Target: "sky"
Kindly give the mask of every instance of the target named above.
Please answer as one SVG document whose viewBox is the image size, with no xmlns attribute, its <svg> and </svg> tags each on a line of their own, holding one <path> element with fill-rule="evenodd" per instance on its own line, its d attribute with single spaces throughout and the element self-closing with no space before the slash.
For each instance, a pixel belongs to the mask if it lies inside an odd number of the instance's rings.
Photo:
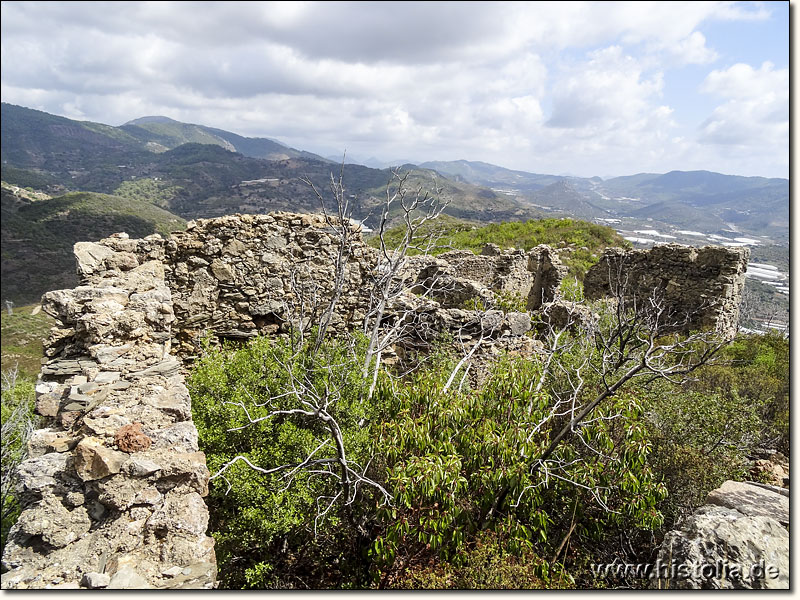
<svg viewBox="0 0 800 600">
<path fill-rule="evenodd" d="M 0 91 L 3 101 L 75 119 L 118 125 L 142 116 L 159 115 L 224 129 L 241 135 L 277 139 L 296 148 L 333 156 L 385 161 L 476 160 L 535 173 L 611 176 L 698 169 L 745 176 L 789 177 L 789 2 L 249 2 L 3 2 L 2 7 L 2 65 Z"/>
</svg>

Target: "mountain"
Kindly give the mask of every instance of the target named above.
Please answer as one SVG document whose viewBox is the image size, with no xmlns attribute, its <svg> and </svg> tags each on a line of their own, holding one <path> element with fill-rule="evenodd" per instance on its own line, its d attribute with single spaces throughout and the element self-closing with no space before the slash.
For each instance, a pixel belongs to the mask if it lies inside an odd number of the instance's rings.
<svg viewBox="0 0 800 600">
<path fill-rule="evenodd" d="M 541 189 L 565 178 L 552 175 L 543 175 L 508 169 L 487 163 L 478 161 L 456 160 L 458 161 L 435 161 L 422 163 L 418 166 L 435 170 L 443 175 L 455 177 L 464 182 L 495 188 L 506 188 L 502 191 L 514 192 Z"/>
<path fill-rule="evenodd" d="M 484 186 L 537 207 L 547 207 L 553 211 L 587 219 L 602 219 L 624 225 L 628 228 L 660 226 L 665 229 L 677 227 L 700 228 L 708 234 L 728 233 L 761 236 L 778 243 L 789 243 L 789 179 L 733 176 L 707 171 L 672 171 L 664 174 L 644 173 L 607 179 L 548 175 L 509 169 L 483 162 L 459 160 L 421 163 L 422 167 L 430 168 L 456 180 Z"/>
<path fill-rule="evenodd" d="M 101 124 L 76 121 L 4 103 L 2 107 L 3 131 L 3 181 L 25 187 L 36 181 L 53 195 L 71 191 L 90 191 L 149 201 L 184 218 L 210 217 L 237 212 L 266 212 L 272 210 L 318 211 L 319 199 L 313 189 L 302 180 L 307 178 L 323 193 L 329 189 L 331 170 L 338 171 L 337 165 L 313 154 L 291 149 L 278 142 L 264 138 L 246 138 L 214 128 L 178 122 L 163 116 L 143 117 L 118 128 Z M 461 218 L 480 221 L 535 218 L 542 212 L 486 188 L 441 177 L 433 171 L 405 165 L 415 171 L 407 185 L 441 185 L 443 195 L 451 202 L 446 212 Z M 389 169 L 373 169 L 360 165 L 346 164 L 345 182 L 356 217 L 373 224 L 392 174 Z"/>
<path fill-rule="evenodd" d="M 294 150 L 272 140 L 245 138 L 216 129 L 182 123 L 163 117 L 146 117 L 118 128 L 96 123 L 76 121 L 30 109 L 2 103 L 2 275 L 4 296 L 17 303 L 37 301 L 44 291 L 77 285 L 71 246 L 77 241 L 99 239 L 123 230 L 136 237 L 183 228 L 185 219 L 237 213 L 262 213 L 274 210 L 313 212 L 320 211 L 320 198 L 306 180 L 310 181 L 334 209 L 329 187 L 331 171 L 338 172 L 337 166 L 312 154 Z M 406 165 L 411 170 L 405 182 L 408 193 L 439 187 L 439 196 L 449 203 L 446 213 L 469 221 L 524 220 L 541 216 L 541 211 L 486 188 L 444 178 L 434 171 Z M 344 186 L 355 216 L 374 226 L 385 198 L 387 182 L 394 181 L 393 171 L 349 164 L 345 168 Z M 245 151 L 273 158 L 245 156 Z M 25 191 L 25 187 L 46 192 L 42 194 Z"/>
<path fill-rule="evenodd" d="M 527 196 L 534 205 L 540 208 L 546 208 L 582 218 L 589 219 L 610 216 L 611 212 L 593 203 L 588 195 L 578 190 L 574 183 L 565 179 L 556 182 L 531 193 Z"/>
<path fill-rule="evenodd" d="M 163 152 L 186 143 L 213 144 L 249 157 L 276 160 L 301 157 L 323 161 L 327 160 L 315 154 L 291 148 L 277 141 L 265 138 L 249 138 L 219 129 L 199 125 L 183 123 L 161 116 L 145 117 L 131 121 L 119 127 L 86 121 L 78 121 L 2 102 L 2 161 L 20 168 L 31 168 L 55 171 L 72 168 L 82 170 L 94 168 L 106 163 L 123 164 L 141 159 L 146 160 L 150 154 Z"/>
<path fill-rule="evenodd" d="M 149 153 L 140 141 L 121 129 L 97 123 L 77 121 L 53 115 L 40 111 L 2 103 L 0 114 L 0 157 L 2 164 L 21 169 L 32 169 L 43 173 L 56 172 L 70 176 L 68 171 L 72 169 L 87 170 L 121 162 L 134 162 L 146 158 Z"/>
<path fill-rule="evenodd" d="M 175 148 L 186 143 L 193 143 L 218 145 L 232 152 L 236 152 L 252 158 L 259 158 L 271 160 L 279 160 L 302 157 L 324 161 L 329 160 L 315 154 L 294 149 L 278 141 L 266 138 L 248 138 L 226 131 L 201 125 L 183 123 L 163 116 L 150 116 L 136 119 L 124 124 L 120 129 L 143 141 L 148 148 L 156 152 Z"/>
<path fill-rule="evenodd" d="M 99 239 L 120 231 L 128 232 L 133 237 L 142 237 L 155 233 L 165 234 L 186 227 L 183 219 L 148 202 L 94 193 L 76 192 L 53 198 L 31 194 L 3 183 L 0 197 L 2 222 L 0 245 L 2 252 L 1 268 L 4 298 L 19 304 L 37 302 L 45 291 L 75 286 L 78 282 L 72 250 L 74 242 Z"/>
</svg>

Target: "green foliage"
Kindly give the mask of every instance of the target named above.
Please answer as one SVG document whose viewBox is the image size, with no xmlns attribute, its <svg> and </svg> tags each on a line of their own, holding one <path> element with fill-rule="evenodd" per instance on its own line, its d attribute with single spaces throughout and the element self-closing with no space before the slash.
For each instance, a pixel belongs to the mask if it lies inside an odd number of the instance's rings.
<svg viewBox="0 0 800 600">
<path fill-rule="evenodd" d="M 255 340 L 240 350 L 208 348 L 190 379 L 196 421 L 212 473 L 240 455 L 265 468 L 299 463 L 329 435 L 319 420 L 283 414 L 246 427 L 245 406 L 253 419 L 294 405 L 285 393 L 293 382 L 303 381 L 310 398 L 337 390 L 330 405 L 341 425 L 349 459 L 370 466 L 368 476 L 388 489 L 393 502 L 385 505 L 373 490 L 364 488 L 355 503 L 320 511 L 338 490 L 336 481 L 299 470 L 291 480 L 278 473 L 263 476 L 239 464 L 225 472 L 226 483 L 213 485 L 209 501 L 221 570 L 226 587 L 364 587 L 370 585 L 397 588 L 554 588 L 597 584 L 586 565 L 599 557 L 612 561 L 617 555 L 608 541 L 621 534 L 650 539 L 703 502 L 707 493 L 727 479 L 747 477 L 747 453 L 773 431 L 767 425 L 788 401 L 788 341 L 778 335 L 741 338 L 724 352 L 724 364 L 704 367 L 679 390 L 664 380 L 635 380 L 603 400 L 542 464 L 538 459 L 567 421 L 567 405 L 587 405 L 617 379 L 598 348 L 578 332 L 563 332 L 548 371 L 543 359 L 500 357 L 478 389 L 457 378 L 447 385 L 458 359 L 443 341 L 420 369 L 403 377 L 381 370 L 374 398 L 366 403 L 362 369 L 365 341 L 327 343 L 318 354 L 298 341 Z M 335 458 L 331 447 L 321 447 L 317 457 Z M 766 394 L 752 383 L 758 376 L 766 381 Z M 579 300 L 579 289 L 574 285 L 564 290 Z M 606 314 L 597 326 L 614 326 Z M 579 367 L 582 385 L 574 387 Z"/>
<path fill-rule="evenodd" d="M 454 561 L 441 561 L 431 557 L 416 561 L 395 576 L 387 578 L 386 587 L 398 589 L 556 589 L 573 587 L 572 577 L 558 563 L 552 570 L 547 561 L 528 548 L 519 553 L 510 552 L 507 547 L 508 541 L 499 534 L 487 531 L 479 533 L 475 542 L 463 545 Z"/>
<path fill-rule="evenodd" d="M 687 390 L 677 394 L 672 387 L 659 385 L 648 391 L 649 438 L 653 443 L 652 458 L 654 467 L 663 479 L 670 494 L 659 506 L 670 525 L 703 504 L 708 493 L 729 479 L 740 480 L 747 478 L 747 455 L 757 440 L 760 423 L 755 406 L 735 393 L 706 393 Z"/>
<path fill-rule="evenodd" d="M 171 200 L 178 194 L 180 188 L 176 186 L 172 186 L 164 182 L 149 178 L 141 178 L 133 180 L 126 180 L 114 191 L 114 195 L 124 198 L 151 203 L 162 208 L 169 209 Z"/>
<path fill-rule="evenodd" d="M 485 311 L 490 309 L 499 310 L 505 314 L 509 312 L 527 312 L 527 300 L 524 296 L 510 292 L 500 292 L 498 293 L 493 293 L 494 301 L 493 305 L 489 306 L 480 298 L 476 297 L 470 298 L 464 302 L 462 308 L 466 310 Z"/>
<path fill-rule="evenodd" d="M 16 168 L 3 163 L 0 171 L 3 181 L 18 186 L 28 188 L 28 187 L 40 190 L 48 189 L 50 186 L 55 184 L 55 180 L 51 177 L 45 174 L 35 171 Z"/>
<path fill-rule="evenodd" d="M 27 450 L 27 442 L 35 422 L 35 417 L 33 412 L 35 395 L 35 379 L 28 377 L 20 377 L 15 368 L 2 371 L 2 395 L 0 401 L 0 422 L 2 422 L 2 435 L 0 441 L 2 448 L 0 464 L 0 553 L 4 549 L 9 530 L 16 521 L 20 512 L 20 505 L 13 491 L 14 471 L 19 463 L 25 458 Z"/>
<path fill-rule="evenodd" d="M 507 551 L 518 556 L 538 545 L 555 542 L 552 534 L 568 527 L 571 511 L 577 511 L 578 535 L 593 536 L 610 527 L 632 524 L 651 527 L 660 523 L 654 504 L 664 495 L 647 462 L 649 443 L 638 420 L 640 411 L 635 397 L 621 394 L 596 410 L 593 420 L 582 427 L 579 439 L 562 445 L 553 458 L 567 466 L 553 471 L 531 469 L 535 459 L 548 446 L 554 421 L 550 416 L 553 400 L 547 392 L 534 390 L 542 368 L 536 360 L 502 360 L 489 380 L 479 391 L 443 389 L 452 365 L 445 358 L 401 387 L 385 379 L 378 391 L 388 408 L 389 419 L 380 432 L 388 470 L 387 480 L 395 495 L 394 507 L 381 513 L 389 525 L 373 546 L 377 562 L 388 570 L 419 552 L 428 552 L 457 565 L 464 547 L 478 531 L 487 527 L 507 537 Z M 486 517 L 506 487 L 508 500 L 501 520 L 486 522 Z M 598 491 L 585 493 L 570 480 Z M 586 444 L 601 450 L 601 454 L 590 450 Z"/>
<path fill-rule="evenodd" d="M 527 312 L 527 298 L 517 293 L 505 292 L 494 293 L 498 309 L 502 311 L 504 314 L 510 312 Z"/>
<path fill-rule="evenodd" d="M 239 350 L 207 348 L 187 382 L 192 394 L 194 418 L 211 473 L 215 473 L 237 456 L 247 457 L 253 464 L 266 468 L 302 462 L 328 435 L 320 420 L 300 415 L 279 415 L 250 425 L 247 413 L 254 421 L 274 410 L 287 410 L 299 406 L 297 398 L 287 393 L 299 382 L 318 395 L 331 394 L 329 410 L 342 428 L 348 459 L 365 466 L 370 460 L 372 444 L 369 428 L 363 426 L 375 418 L 376 404 L 362 402 L 364 388 L 358 367 L 363 360 L 365 345 L 325 344 L 317 355 L 309 346 L 295 347 L 292 342 L 257 338 Z M 338 491 L 333 478 L 300 470 L 292 478 L 284 478 L 286 471 L 265 476 L 238 462 L 221 478 L 213 482 L 209 498 L 221 577 L 224 587 L 338 587 L 364 578 L 357 536 L 339 501 L 324 516 L 315 520 L 319 504 L 323 509 Z M 366 488 L 350 509 L 358 513 L 376 505 Z M 316 452 L 315 459 L 336 457 L 333 443 Z"/>
<path fill-rule="evenodd" d="M 769 334 L 740 336 L 724 350 L 717 363 L 703 367 L 676 394 L 674 387 L 663 384 L 651 385 L 645 393 L 649 435 L 653 445 L 652 457 L 654 468 L 661 474 L 670 495 L 659 505 L 669 526 L 703 504 L 708 493 L 729 479 L 740 480 L 749 478 L 749 457 L 756 446 L 772 446 L 788 453 L 789 427 L 789 340 L 775 331 Z"/>
<path fill-rule="evenodd" d="M 571 275 L 581 281 L 589 267 L 597 261 L 600 253 L 608 246 L 629 247 L 630 244 L 609 227 L 573 219 L 549 219 L 493 223 L 480 227 L 473 224 L 452 219 L 438 220 L 431 223 L 420 235 L 439 237 L 439 246 L 432 254 L 438 254 L 453 249 L 466 249 L 478 253 L 488 242 L 504 247 L 522 248 L 527 251 L 540 244 L 547 244 L 557 248 L 571 247 L 571 251 L 561 255 Z M 388 231 L 385 237 L 388 246 L 393 247 L 400 243 L 404 229 L 399 226 Z M 375 246 L 379 241 L 373 237 L 369 242 Z"/>
<path fill-rule="evenodd" d="M 755 407 L 760 420 L 757 439 L 758 444 L 776 448 L 788 454 L 789 446 L 789 400 L 790 348 L 789 339 L 780 332 L 774 331 L 761 335 L 739 335 L 734 342 L 725 349 L 719 364 L 704 368 L 697 380 L 691 384 L 692 389 L 708 393 L 715 393 L 724 398 L 739 397 L 742 403 Z"/>
<path fill-rule="evenodd" d="M 559 290 L 564 300 L 572 302 L 580 303 L 584 301 L 583 286 L 577 277 L 569 277 L 569 276 L 562 279 L 559 288 Z"/>
</svg>

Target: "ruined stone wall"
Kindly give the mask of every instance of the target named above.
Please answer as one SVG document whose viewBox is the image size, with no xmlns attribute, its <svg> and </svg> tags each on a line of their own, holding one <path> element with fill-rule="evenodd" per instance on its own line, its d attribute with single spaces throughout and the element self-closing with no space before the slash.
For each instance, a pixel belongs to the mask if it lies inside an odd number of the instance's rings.
<svg viewBox="0 0 800 600">
<path fill-rule="evenodd" d="M 185 232 L 175 234 L 165 244 L 165 262 L 167 282 L 172 291 L 174 309 L 177 323 L 175 335 L 181 353 L 188 355 L 196 352 L 200 340 L 206 332 L 212 331 L 219 337 L 239 339 L 255 335 L 287 332 L 290 313 L 303 313 L 306 318 L 315 319 L 314 311 L 325 307 L 334 287 L 339 238 L 321 215 L 276 212 L 268 215 L 238 215 L 199 220 L 190 224 Z M 343 289 L 332 324 L 334 329 L 363 320 L 370 274 L 377 260 L 377 251 L 366 245 L 357 231 L 353 235 L 352 251 L 347 266 Z"/>
<path fill-rule="evenodd" d="M 636 298 L 639 304 L 655 292 L 664 302 L 667 309 L 676 319 L 689 316 L 685 329 L 711 328 L 729 339 L 736 335 L 739 310 L 749 252 L 749 248 L 728 248 L 716 246 L 697 248 L 673 244 L 657 245 L 649 250 L 626 250 L 618 248 L 607 249 L 598 263 L 589 269 L 584 280 L 584 295 L 589 300 L 616 295 L 619 288 L 627 299 Z"/>
<path fill-rule="evenodd" d="M 3 588 L 84 587 L 136 588 L 212 587 L 216 571 L 212 539 L 206 536 L 208 513 L 204 503 L 209 475 L 191 418 L 191 401 L 183 379 L 181 362 L 196 354 L 203 336 L 244 339 L 254 335 L 286 333 L 290 317 L 301 315 L 313 323 L 334 289 L 338 237 L 322 216 L 274 212 L 268 215 L 237 215 L 198 221 L 166 240 L 157 235 L 136 241 L 121 233 L 96 243 L 75 244 L 81 286 L 45 294 L 42 307 L 59 321 L 45 347 L 46 358 L 37 387 L 37 412 L 48 419 L 48 426 L 33 433 L 29 457 L 20 468 L 20 489 L 25 507 L 3 555 Z M 566 271 L 553 250 L 541 245 L 527 253 L 488 245 L 480 255 L 457 251 L 434 257 L 412 257 L 402 275 L 408 289 L 387 312 L 413 310 L 416 316 L 414 332 L 423 345 L 447 330 L 455 335 L 461 351 L 479 344 L 487 357 L 504 350 L 530 356 L 538 343 L 527 335 L 533 325 L 529 313 L 495 310 L 498 295 L 518 296 L 547 320 L 559 306 L 558 286 Z M 747 253 L 739 250 L 661 246 L 648 252 L 609 250 L 586 277 L 586 296 L 592 298 L 609 293 L 609 273 L 622 270 L 639 293 L 662 288 L 670 302 L 686 306 L 708 305 L 697 323 L 729 331 L 735 324 Z M 339 330 L 362 321 L 379 257 L 356 230 L 332 327 Z M 470 300 L 480 300 L 486 310 L 469 310 Z"/>
<path fill-rule="evenodd" d="M 212 539 L 206 535 L 208 512 L 202 496 L 207 495 L 209 474 L 191 417 L 191 401 L 180 370 L 182 365 L 171 353 L 173 314 L 171 295 L 164 278 L 163 241 L 157 236 L 143 240 L 129 240 L 124 234 L 97 243 L 76 244 L 82 284 L 75 289 L 50 292 L 43 297 L 43 309 L 60 323 L 46 343 L 44 362 L 37 388 L 37 412 L 46 418 L 48 426 L 34 432 L 29 444 L 29 458 L 20 465 L 18 487 L 25 508 L 9 536 L 3 560 L 2 588 L 200 588 L 213 586 L 217 572 Z"/>
<path fill-rule="evenodd" d="M 155 256 L 161 253 L 167 283 L 171 290 L 176 321 L 172 331 L 176 352 L 183 357 L 197 353 L 202 337 L 211 332 L 216 338 L 245 339 L 258 334 L 287 333 L 290 321 L 300 316 L 314 323 L 332 295 L 339 238 L 324 217 L 316 215 L 275 212 L 267 215 L 236 215 L 193 221 L 185 232 L 174 234 L 160 245 L 154 240 L 130 252 Z M 497 294 L 528 298 L 533 291 L 547 301 L 554 299 L 560 278 L 551 275 L 560 264 L 552 250 L 539 248 L 527 253 L 521 250 L 502 250 L 490 243 L 481 255 L 460 251 L 449 252 L 436 257 L 410 257 L 404 275 L 410 289 L 432 287 L 437 291 L 429 296 L 442 308 L 463 308 L 469 300 L 478 299 L 487 309 L 496 306 Z M 336 306 L 331 327 L 339 331 L 363 321 L 375 275 L 379 252 L 362 241 L 360 232 L 354 229 L 343 289 Z M 548 268 L 541 268 L 544 254 Z"/>
<path fill-rule="evenodd" d="M 479 300 L 487 308 L 494 308 L 501 300 L 518 300 L 528 309 L 537 309 L 545 302 L 551 302 L 557 297 L 559 285 L 566 271 L 555 252 L 546 245 L 537 246 L 527 253 L 521 249 L 504 250 L 493 244 L 486 244 L 479 255 L 463 250 L 452 251 L 436 256 L 411 256 L 406 269 L 411 288 L 417 287 L 420 291 L 433 290 L 432 296 L 447 308 L 462 308 L 471 300 Z"/>
</svg>

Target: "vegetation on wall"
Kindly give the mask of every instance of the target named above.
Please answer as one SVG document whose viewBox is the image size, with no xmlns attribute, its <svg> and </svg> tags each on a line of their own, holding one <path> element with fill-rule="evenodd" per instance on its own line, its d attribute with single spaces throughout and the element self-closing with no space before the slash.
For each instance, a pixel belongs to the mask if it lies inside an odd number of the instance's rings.
<svg viewBox="0 0 800 600">
<path fill-rule="evenodd" d="M 448 217 L 444 215 L 420 232 L 420 237 L 431 237 L 437 240 L 436 247 L 431 253 L 435 255 L 454 249 L 470 250 L 478 254 L 487 243 L 493 243 L 503 248 L 514 247 L 527 251 L 540 244 L 546 244 L 557 249 L 568 249 L 560 253 L 560 257 L 569 270 L 569 275 L 581 280 L 590 266 L 596 262 L 606 247 L 628 247 L 632 245 L 609 227 L 570 218 L 502 222 L 483 225 Z M 394 247 L 403 239 L 404 225 L 398 225 L 386 231 L 385 238 L 387 246 Z M 367 241 L 377 247 L 379 240 L 374 236 Z M 413 248 L 408 254 L 416 253 Z"/>
</svg>

